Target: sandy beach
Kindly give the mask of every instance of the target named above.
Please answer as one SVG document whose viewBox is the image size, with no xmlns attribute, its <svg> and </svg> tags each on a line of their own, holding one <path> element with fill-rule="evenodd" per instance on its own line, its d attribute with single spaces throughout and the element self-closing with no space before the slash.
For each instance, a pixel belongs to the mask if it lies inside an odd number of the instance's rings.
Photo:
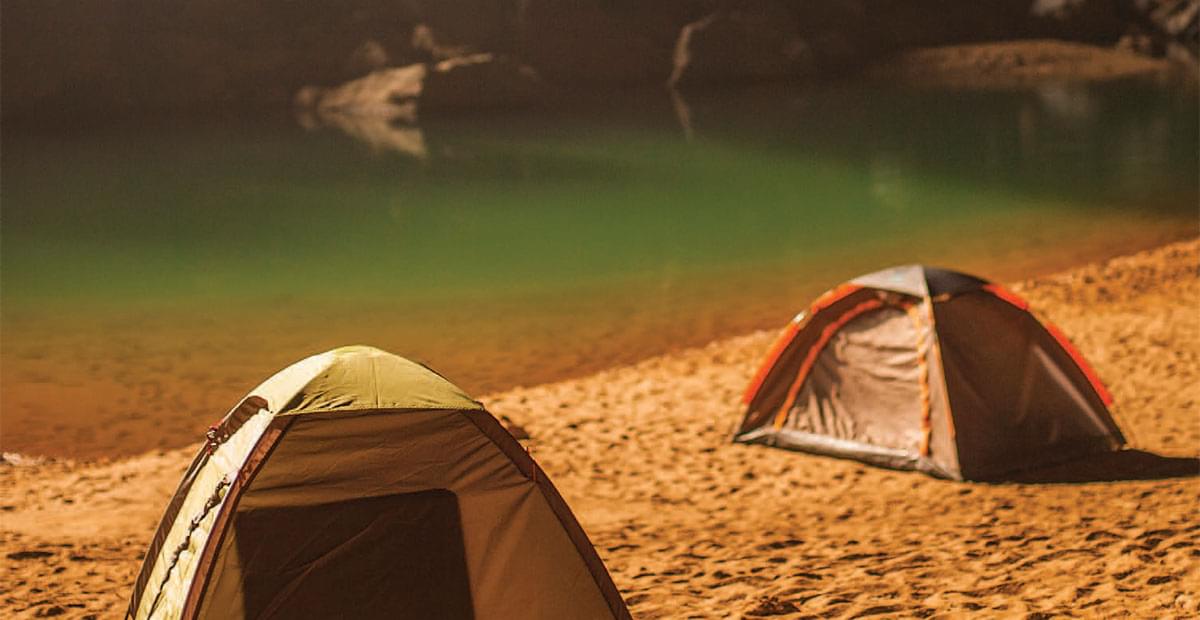
<svg viewBox="0 0 1200 620">
<path fill-rule="evenodd" d="M 840 460 L 727 442 L 739 415 L 738 398 L 775 333 L 758 332 L 557 383 L 507 391 L 482 398 L 494 414 L 515 420 L 534 437 L 527 444 L 575 511 L 637 618 L 731 617 L 842 618 L 879 617 L 1087 617 L 1194 618 L 1200 609 L 1200 526 L 1195 519 L 1200 493 L 1200 265 L 1200 240 L 1192 240 L 1013 284 L 1039 314 L 1059 325 L 1091 361 L 1116 398 L 1114 413 L 1135 450 L 1028 475 L 1025 482 L 1002 484 L 957 483 Z M 79 462 L 10 457 L 0 467 L 0 617 L 120 618 L 146 542 L 195 447 L 108 461 Z"/>
</svg>

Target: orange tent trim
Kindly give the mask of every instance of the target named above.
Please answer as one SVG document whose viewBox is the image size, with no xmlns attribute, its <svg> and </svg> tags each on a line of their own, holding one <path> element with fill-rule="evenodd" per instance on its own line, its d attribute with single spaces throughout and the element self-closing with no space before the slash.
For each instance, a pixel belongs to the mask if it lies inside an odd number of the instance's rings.
<svg viewBox="0 0 1200 620">
<path fill-rule="evenodd" d="M 827 291 L 814 301 L 810 308 L 809 315 L 813 315 L 837 302 L 855 292 L 864 288 L 860 285 L 849 283 L 845 283 Z"/>
<path fill-rule="evenodd" d="M 1084 374 L 1101 399 L 1105 406 L 1111 406 L 1115 400 L 1094 370 L 1086 361 L 1081 354 L 1058 327 L 1051 323 L 1047 322 L 1042 325 L 1072 359 Z"/>
<path fill-rule="evenodd" d="M 921 331 L 923 326 L 919 311 L 920 306 L 909 304 L 907 308 L 907 313 L 912 321 L 918 333 L 918 339 L 916 343 L 916 349 L 919 372 L 918 377 L 921 412 L 921 424 L 922 438 L 920 446 L 920 455 L 929 457 L 932 426 L 931 415 L 931 390 L 929 381 L 928 346 L 928 337 Z"/>
<path fill-rule="evenodd" d="M 862 288 L 858 285 L 846 283 L 825 292 L 811 305 L 803 320 L 794 320 L 787 326 L 772 346 L 766 358 L 743 395 L 742 404 L 748 406 L 757 395 L 768 374 L 805 324 L 816 314 Z"/>
<path fill-rule="evenodd" d="M 757 394 L 770 371 L 801 329 L 802 321 L 793 321 L 786 327 L 773 344 L 766 357 L 744 394 L 742 399 L 743 405 L 748 406 Z"/>
<path fill-rule="evenodd" d="M 1043 322 L 1043 326 L 1070 357 L 1085 376 L 1101 399 L 1105 406 L 1111 406 L 1115 400 L 1095 371 L 1071 342 L 1056 326 L 1048 322 Z M 1022 310 L 1029 312 L 1030 308 L 1028 302 L 1014 293 L 996 284 L 987 284 L 983 289 Z"/>
<path fill-rule="evenodd" d="M 870 299 L 855 306 L 849 310 L 823 329 L 820 336 L 808 352 L 797 374 L 796 378 L 790 387 L 785 400 L 775 416 L 774 425 L 776 429 L 782 428 L 788 413 L 794 403 L 801 386 L 806 378 L 820 353 L 836 333 L 850 321 L 867 312 L 881 308 L 885 305 L 882 299 Z"/>
<path fill-rule="evenodd" d="M 1027 301 L 1011 291 L 997 284 L 990 283 L 982 287 L 982 288 L 997 297 L 1024 311 L 1029 311 L 1030 307 Z"/>
</svg>

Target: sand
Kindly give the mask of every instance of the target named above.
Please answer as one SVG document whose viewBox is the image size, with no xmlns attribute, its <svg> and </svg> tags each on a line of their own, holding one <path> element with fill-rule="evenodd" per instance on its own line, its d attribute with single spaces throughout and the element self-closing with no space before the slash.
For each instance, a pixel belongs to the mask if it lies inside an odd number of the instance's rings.
<svg viewBox="0 0 1200 620">
<path fill-rule="evenodd" d="M 913 84 L 992 89 L 1010 88 L 1061 82 L 1093 82 L 1135 77 L 1162 77 L 1176 72 L 1185 77 L 1194 67 L 1176 67 L 1166 60 L 1147 57 L 1125 49 L 1109 48 L 1056 40 L 1019 40 L 1011 41 L 955 45 L 907 50 L 878 63 L 867 71 L 868 75 L 877 79 Z"/>
<path fill-rule="evenodd" d="M 1117 399 L 1114 412 L 1137 450 L 1029 476 L 1034 482 L 999 484 L 958 483 L 816 456 L 727 442 L 738 415 L 738 398 L 774 333 L 758 332 L 572 380 L 496 394 L 483 399 L 495 413 L 515 419 L 534 436 L 528 445 L 574 509 L 637 617 L 962 617 L 1196 617 L 1200 603 L 1200 478 L 1200 416 L 1200 239 L 1014 284 L 1042 315 L 1060 324 L 1094 365 Z M 0 617 L 119 617 L 156 519 L 195 449 L 154 452 L 111 462 L 36 461 L 0 465 L 0 585 Z"/>
</svg>

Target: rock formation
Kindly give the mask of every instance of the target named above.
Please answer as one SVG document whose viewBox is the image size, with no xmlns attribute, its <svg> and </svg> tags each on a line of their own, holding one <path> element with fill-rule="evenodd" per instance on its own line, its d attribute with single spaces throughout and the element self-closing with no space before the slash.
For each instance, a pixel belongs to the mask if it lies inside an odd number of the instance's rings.
<svg viewBox="0 0 1200 620">
<path fill-rule="evenodd" d="M 0 37 L 0 101 L 4 115 L 103 112 L 116 110 L 245 108 L 285 106 L 306 85 L 328 88 L 394 68 L 493 54 L 494 64 L 464 60 L 464 71 L 447 72 L 449 93 L 425 96 L 426 106 L 499 105 L 524 102 L 523 86 L 501 87 L 497 78 L 523 80 L 502 66 L 530 67 L 552 88 L 605 90 L 632 85 L 674 84 L 692 86 L 768 80 L 797 80 L 854 72 L 884 56 L 918 47 L 1027 38 L 1049 38 L 1109 45 L 1120 42 L 1129 50 L 1194 62 L 1200 43 L 1200 0 L 780 0 L 455 0 L 347 0 L 336 3 L 294 2 L 290 0 L 165 2 L 158 0 L 5 0 Z M 489 81 L 476 88 L 462 85 L 469 78 Z"/>
</svg>

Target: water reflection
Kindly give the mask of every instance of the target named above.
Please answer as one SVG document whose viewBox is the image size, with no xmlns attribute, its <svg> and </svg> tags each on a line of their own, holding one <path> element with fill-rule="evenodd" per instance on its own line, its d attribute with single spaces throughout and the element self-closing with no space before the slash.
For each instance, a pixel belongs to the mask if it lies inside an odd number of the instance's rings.
<svg viewBox="0 0 1200 620">
<path fill-rule="evenodd" d="M 683 137 L 689 142 L 696 139 L 767 142 L 779 148 L 837 158 L 888 176 L 919 174 L 964 178 L 1002 190 L 1074 199 L 1086 191 L 1088 199 L 1128 207 L 1131 201 L 1159 202 L 1163 193 L 1194 192 L 1196 166 L 1197 98 L 1194 84 L 1162 85 L 1135 79 L 1112 83 L 1054 82 L 1013 90 L 954 90 L 847 85 L 824 90 L 791 91 L 771 86 L 747 94 L 698 96 L 670 93 Z M 1103 179 L 1120 179 L 1118 195 Z"/>
<path fill-rule="evenodd" d="M 774 86 L 728 93 L 684 94 L 674 90 L 630 93 L 622 101 L 582 102 L 566 111 L 494 114 L 485 120 L 461 116 L 418 119 L 414 109 L 409 116 L 355 114 L 335 109 L 302 111 L 297 120 L 307 130 L 333 129 L 377 152 L 391 152 L 416 160 L 456 167 L 454 175 L 526 174 L 594 178 L 624 164 L 619 159 L 579 161 L 577 152 L 546 152 L 546 139 L 590 143 L 598 134 L 669 141 L 673 124 L 682 144 L 694 144 L 696 150 L 745 146 L 770 149 L 783 155 L 819 158 L 869 170 L 882 200 L 893 203 L 893 188 L 907 175 L 929 175 L 968 180 L 1001 191 L 1076 201 L 1082 191 L 1090 202 L 1147 209 L 1195 191 L 1191 172 L 1197 167 L 1197 95 L 1193 84 L 1173 86 L 1130 80 L 1113 83 L 1050 82 L 1021 89 L 994 91 L 903 88 L 868 84 L 842 84 L 820 89 L 792 89 Z"/>
<path fill-rule="evenodd" d="M 411 121 L 415 119 L 415 111 L 412 118 L 397 118 L 389 115 L 355 114 L 335 109 L 302 109 L 297 112 L 297 123 L 307 131 L 315 131 L 326 128 L 334 128 L 350 138 L 367 145 L 375 152 L 393 152 L 419 160 L 424 160 L 429 156 L 422 130 Z"/>
</svg>

